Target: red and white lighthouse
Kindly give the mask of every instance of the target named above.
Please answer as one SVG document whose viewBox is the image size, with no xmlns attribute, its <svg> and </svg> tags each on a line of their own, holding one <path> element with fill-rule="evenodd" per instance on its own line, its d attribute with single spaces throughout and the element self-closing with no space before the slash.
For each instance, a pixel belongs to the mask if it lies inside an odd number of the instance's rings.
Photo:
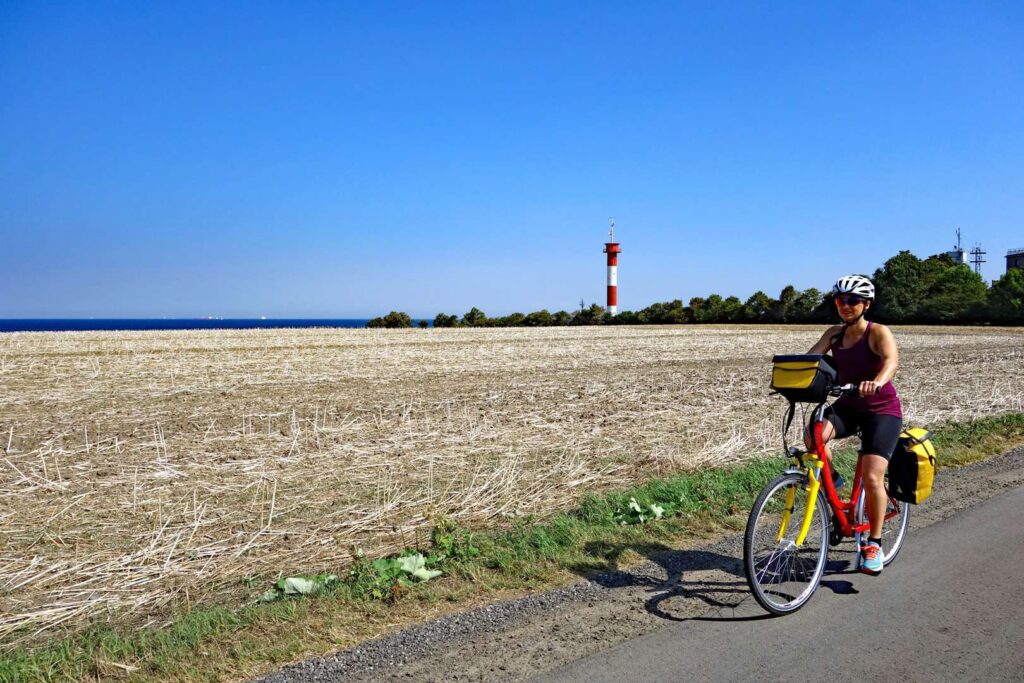
<svg viewBox="0 0 1024 683">
<path fill-rule="evenodd" d="M 613 316 L 617 314 L 617 267 L 618 255 L 621 251 L 620 244 L 614 241 L 614 218 L 610 219 L 609 242 L 605 244 L 604 252 L 607 256 L 607 310 L 608 314 Z"/>
</svg>

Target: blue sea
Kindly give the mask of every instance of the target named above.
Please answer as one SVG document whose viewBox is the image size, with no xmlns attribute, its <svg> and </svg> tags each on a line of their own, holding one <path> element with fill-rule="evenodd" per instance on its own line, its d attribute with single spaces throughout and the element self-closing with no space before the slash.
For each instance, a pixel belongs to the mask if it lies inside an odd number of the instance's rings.
<svg viewBox="0 0 1024 683">
<path fill-rule="evenodd" d="M 117 330 L 177 330 L 222 329 L 287 328 L 312 328 L 317 327 L 340 328 L 361 328 L 366 326 L 368 319 L 217 319 L 203 318 L 197 319 L 157 318 L 135 319 L 98 319 L 0 319 L 0 332 L 39 331 L 94 331 Z"/>
</svg>

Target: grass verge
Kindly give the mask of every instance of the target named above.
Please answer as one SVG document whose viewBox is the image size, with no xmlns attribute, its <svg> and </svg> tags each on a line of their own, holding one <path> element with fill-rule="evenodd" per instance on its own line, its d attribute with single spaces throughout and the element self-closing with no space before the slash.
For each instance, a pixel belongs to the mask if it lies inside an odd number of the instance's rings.
<svg viewBox="0 0 1024 683">
<path fill-rule="evenodd" d="M 231 609 L 204 606 L 179 616 L 171 624 L 157 629 L 132 630 L 103 626 L 30 650 L 20 649 L 0 654 L 0 683 L 102 679 L 192 681 L 234 680 L 301 657 L 341 649 L 408 624 L 537 589 L 559 586 L 586 574 L 643 559 L 646 549 L 660 549 L 743 527 L 747 509 L 762 486 L 779 472 L 784 460 L 778 457 L 754 460 L 738 466 L 694 471 L 652 480 L 624 491 L 586 496 L 575 510 L 560 513 L 542 522 L 529 518 L 516 520 L 503 530 L 475 534 L 439 519 L 427 547 L 409 549 L 404 555 L 417 561 L 401 563 L 399 557 L 375 562 L 358 562 L 311 597 L 284 596 Z M 944 424 L 933 434 L 942 467 L 955 467 L 979 461 L 1024 443 L 1024 414 L 1015 413 L 972 421 Z M 418 581 L 397 568 L 418 563 L 432 579 L 434 570 L 443 572 L 444 579 Z M 856 455 L 843 449 L 834 456 L 839 470 L 852 473 Z"/>
</svg>

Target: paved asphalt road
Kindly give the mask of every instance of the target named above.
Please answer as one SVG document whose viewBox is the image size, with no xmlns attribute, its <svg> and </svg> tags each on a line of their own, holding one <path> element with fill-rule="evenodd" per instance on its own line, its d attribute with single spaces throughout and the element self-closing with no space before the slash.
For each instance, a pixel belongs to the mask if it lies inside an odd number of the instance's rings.
<svg viewBox="0 0 1024 683">
<path fill-rule="evenodd" d="M 825 576 L 837 590 L 822 587 L 799 613 L 780 618 L 736 618 L 722 612 L 672 625 L 584 659 L 537 679 L 544 681 L 689 681 L 805 680 L 928 681 L 943 680 L 1024 681 L 1024 490 L 1021 486 L 939 523 L 912 532 L 898 559 L 878 577 L 853 573 Z"/>
</svg>

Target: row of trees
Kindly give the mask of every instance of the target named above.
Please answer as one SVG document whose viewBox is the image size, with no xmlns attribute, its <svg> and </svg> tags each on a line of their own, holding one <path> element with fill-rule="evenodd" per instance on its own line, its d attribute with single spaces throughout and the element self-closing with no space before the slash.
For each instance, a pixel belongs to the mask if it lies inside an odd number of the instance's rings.
<svg viewBox="0 0 1024 683">
<path fill-rule="evenodd" d="M 871 317 L 882 322 L 895 323 L 968 323 L 990 322 L 1000 324 L 1024 324 L 1024 271 L 1012 268 L 989 288 L 979 275 L 966 265 L 956 262 L 947 255 L 934 256 L 921 260 L 908 251 L 903 251 L 886 262 L 873 276 L 877 291 L 877 301 Z"/>
<path fill-rule="evenodd" d="M 1024 270 L 1012 269 L 990 287 L 971 269 L 946 255 L 932 256 L 922 260 L 906 250 L 891 258 L 872 275 L 878 296 L 868 318 L 891 324 L 967 323 L 1024 324 Z M 724 297 L 717 294 L 692 298 L 686 305 L 680 299 L 653 304 L 639 311 L 623 311 L 611 317 L 596 303 L 573 312 L 541 310 L 527 314 L 518 313 L 492 318 L 476 307 L 461 316 L 439 313 L 432 322 L 435 327 L 485 327 L 594 325 L 608 324 L 767 323 L 824 323 L 837 320 L 834 306 L 827 293 L 812 288 L 801 291 L 787 285 L 775 299 L 760 290 L 744 301 L 734 296 Z M 393 312 L 369 322 L 370 327 L 411 327 L 414 323 L 406 313 Z M 420 321 L 421 328 L 427 326 L 426 321 Z"/>
<path fill-rule="evenodd" d="M 433 327 L 512 327 L 516 326 L 533 327 L 582 325 L 592 325 L 612 322 L 614 318 L 607 315 L 604 308 L 597 304 L 593 304 L 588 308 L 582 308 L 572 313 L 562 310 L 553 313 L 545 309 L 527 314 L 515 313 L 505 316 L 490 318 L 482 311 L 475 307 L 461 317 L 440 313 L 434 318 Z"/>
</svg>

